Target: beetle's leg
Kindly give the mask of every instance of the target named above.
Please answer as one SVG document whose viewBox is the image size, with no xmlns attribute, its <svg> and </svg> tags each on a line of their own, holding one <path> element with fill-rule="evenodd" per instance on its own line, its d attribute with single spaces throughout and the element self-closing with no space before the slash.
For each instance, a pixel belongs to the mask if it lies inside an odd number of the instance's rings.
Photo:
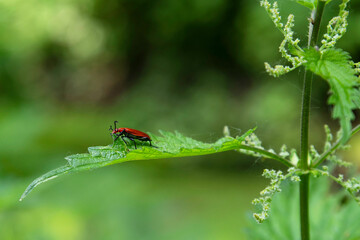
<svg viewBox="0 0 360 240">
<path fill-rule="evenodd" d="M 122 134 L 113 134 L 117 137 L 114 139 L 114 144 L 115 142 L 121 135 Z"/>
<path fill-rule="evenodd" d="M 125 140 L 123 135 L 121 135 L 121 138 L 127 147 L 127 142 Z"/>
<path fill-rule="evenodd" d="M 110 133 L 110 134 L 113 139 L 113 148 L 114 146 L 116 141 L 120 136 L 120 134 L 115 134 Z M 114 139 L 114 134 L 116 137 Z"/>
<path fill-rule="evenodd" d="M 127 137 L 132 141 L 133 141 L 135 148 L 136 149 L 137 149 L 135 140 L 133 138 Z"/>
<path fill-rule="evenodd" d="M 125 143 L 126 144 L 125 140 L 123 138 L 123 134 L 124 130 L 119 133 L 117 135 L 116 133 L 114 134 L 110 133 L 111 136 L 115 135 L 116 137 L 114 140 L 114 144 L 116 140 L 121 136 L 122 139 Z"/>
</svg>

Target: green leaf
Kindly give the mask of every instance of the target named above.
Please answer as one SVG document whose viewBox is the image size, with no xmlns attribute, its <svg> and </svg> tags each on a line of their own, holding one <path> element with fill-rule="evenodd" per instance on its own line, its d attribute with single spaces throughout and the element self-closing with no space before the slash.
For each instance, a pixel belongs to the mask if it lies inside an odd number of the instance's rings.
<svg viewBox="0 0 360 240">
<path fill-rule="evenodd" d="M 306 7 L 307 7 L 312 10 L 316 8 L 318 0 L 296 0 L 296 2 Z"/>
<path fill-rule="evenodd" d="M 331 95 L 328 100 L 328 103 L 334 105 L 332 116 L 340 121 L 341 128 L 343 132 L 342 143 L 344 143 L 349 139 L 351 131 L 351 122 L 354 118 L 353 109 L 357 108 L 360 104 L 358 87 L 358 83 L 355 70 L 354 69 L 350 62 L 350 57 L 348 53 L 342 50 L 333 48 L 327 50 L 322 53 L 313 48 L 306 50 L 304 56 L 306 60 L 305 66 L 310 70 L 329 82 Z"/>
<path fill-rule="evenodd" d="M 68 162 L 68 164 L 53 170 L 43 175 L 36 179 L 30 184 L 22 195 L 20 201 L 26 197 L 35 187 L 42 183 L 65 174 L 98 168 L 128 161 L 158 159 L 203 155 L 216 153 L 244 148 L 256 151 L 257 149 L 253 147 L 244 145 L 245 138 L 251 134 L 256 129 L 251 129 L 241 136 L 234 138 L 229 136 L 221 138 L 214 143 L 206 143 L 184 136 L 177 132 L 173 133 L 160 130 L 161 136 L 150 135 L 156 147 L 151 147 L 146 143 L 137 143 L 138 149 L 135 149 L 133 145 L 129 143 L 129 150 L 124 144 L 121 139 L 117 140 L 114 145 L 91 147 L 88 148 L 89 153 L 71 155 L 65 158 Z M 282 160 L 281 158 L 274 154 L 269 153 L 268 158 L 274 158 L 287 164 L 286 160 Z M 267 152 L 259 148 L 262 155 L 266 156 Z"/>
<path fill-rule="evenodd" d="M 318 1 L 325 1 L 323 0 L 296 0 L 296 2 L 312 10 L 316 9 Z M 333 0 L 327 0 L 326 3 L 327 4 Z"/>
<path fill-rule="evenodd" d="M 359 89 L 355 89 L 353 92 L 353 96 L 352 97 L 353 101 L 356 106 L 356 108 L 360 109 L 360 91 Z"/>
</svg>

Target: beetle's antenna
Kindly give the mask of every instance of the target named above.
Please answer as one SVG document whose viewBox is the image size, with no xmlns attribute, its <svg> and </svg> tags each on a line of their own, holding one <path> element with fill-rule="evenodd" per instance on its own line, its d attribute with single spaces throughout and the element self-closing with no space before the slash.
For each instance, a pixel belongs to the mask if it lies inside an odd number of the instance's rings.
<svg viewBox="0 0 360 240">
<path fill-rule="evenodd" d="M 119 121 L 114 121 L 114 127 L 116 130 L 116 123 Z"/>
</svg>

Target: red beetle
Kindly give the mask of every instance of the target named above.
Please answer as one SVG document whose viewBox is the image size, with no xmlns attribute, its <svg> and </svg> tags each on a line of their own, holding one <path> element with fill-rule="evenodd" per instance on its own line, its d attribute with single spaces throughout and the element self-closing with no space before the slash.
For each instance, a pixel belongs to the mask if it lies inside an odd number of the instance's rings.
<svg viewBox="0 0 360 240">
<path fill-rule="evenodd" d="M 117 121 L 114 121 L 114 130 L 111 125 L 109 130 L 113 131 L 112 132 L 111 135 L 115 135 L 116 136 L 114 140 L 114 142 L 120 137 L 124 142 L 127 146 L 127 142 L 124 139 L 124 137 L 128 138 L 129 140 L 133 141 L 135 148 L 136 149 L 137 149 L 135 139 L 142 141 L 149 141 L 151 147 L 151 141 L 152 141 L 149 135 L 145 133 L 138 130 L 127 128 L 116 128 L 116 125 Z"/>
</svg>

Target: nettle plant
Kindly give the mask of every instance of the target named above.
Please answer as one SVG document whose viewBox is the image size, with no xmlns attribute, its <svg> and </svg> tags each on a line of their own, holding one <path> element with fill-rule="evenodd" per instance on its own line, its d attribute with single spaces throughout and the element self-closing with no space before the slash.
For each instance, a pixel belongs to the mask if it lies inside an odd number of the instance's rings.
<svg viewBox="0 0 360 240">
<path fill-rule="evenodd" d="M 271 76 L 278 77 L 302 66 L 305 67 L 301 113 L 301 144 L 299 153 L 294 149 L 289 150 L 284 144 L 278 152 L 263 147 L 261 142 L 254 133 L 255 129 L 251 129 L 241 136 L 231 137 L 228 127 L 224 127 L 224 136 L 213 143 L 206 143 L 175 133 L 160 131 L 161 136 L 149 134 L 156 147 L 152 147 L 145 143 L 138 143 L 137 150 L 132 142 L 126 144 L 120 139 L 107 146 L 89 147 L 89 153 L 72 155 L 65 158 L 68 162 L 65 166 L 53 170 L 41 176 L 33 181 L 24 192 L 20 200 L 24 199 L 35 187 L 44 182 L 65 174 L 94 169 L 127 161 L 182 157 L 211 154 L 234 150 L 240 153 L 258 157 L 277 160 L 288 168 L 287 172 L 265 169 L 263 175 L 270 180 L 270 185 L 260 192 L 260 196 L 252 202 L 262 210 L 253 214 L 254 219 L 260 224 L 269 217 L 273 197 L 276 193 L 281 191 L 281 183 L 287 180 L 298 183 L 300 191 L 300 209 L 301 239 L 310 239 L 309 222 L 309 187 L 310 175 L 315 177 L 326 176 L 338 183 L 359 203 L 360 180 L 353 178 L 345 180 L 343 175 L 334 176 L 330 172 L 328 166 L 324 165 L 324 161 L 342 166 L 348 167 L 350 164 L 341 160 L 336 154 L 337 150 L 349 148 L 346 144 L 352 135 L 360 130 L 360 125 L 352 129 L 351 122 L 354 118 L 353 110 L 360 108 L 360 63 L 354 63 L 347 52 L 335 47 L 338 40 L 346 33 L 348 12 L 347 7 L 350 0 L 343 0 L 339 6 L 339 13 L 328 22 L 325 33 L 318 45 L 320 25 L 325 6 L 330 0 L 325 1 L 317 0 L 297 0 L 298 3 L 307 7 L 312 11 L 309 20 L 308 43 L 303 47 L 299 39 L 294 37 L 294 15 L 290 14 L 284 24 L 280 14 L 277 1 L 271 3 L 267 0 L 263 0 L 259 3 L 266 11 L 275 25 L 285 37 L 279 48 L 280 53 L 290 64 L 289 66 L 277 65 L 273 68 L 269 63 L 265 63 L 265 69 Z M 311 87 L 314 74 L 319 76 L 329 84 L 330 92 L 328 104 L 333 105 L 332 118 L 339 119 L 340 128 L 335 139 L 328 126 L 325 125 L 326 140 L 321 153 L 313 146 L 309 144 L 309 114 L 311 98 Z"/>
</svg>

